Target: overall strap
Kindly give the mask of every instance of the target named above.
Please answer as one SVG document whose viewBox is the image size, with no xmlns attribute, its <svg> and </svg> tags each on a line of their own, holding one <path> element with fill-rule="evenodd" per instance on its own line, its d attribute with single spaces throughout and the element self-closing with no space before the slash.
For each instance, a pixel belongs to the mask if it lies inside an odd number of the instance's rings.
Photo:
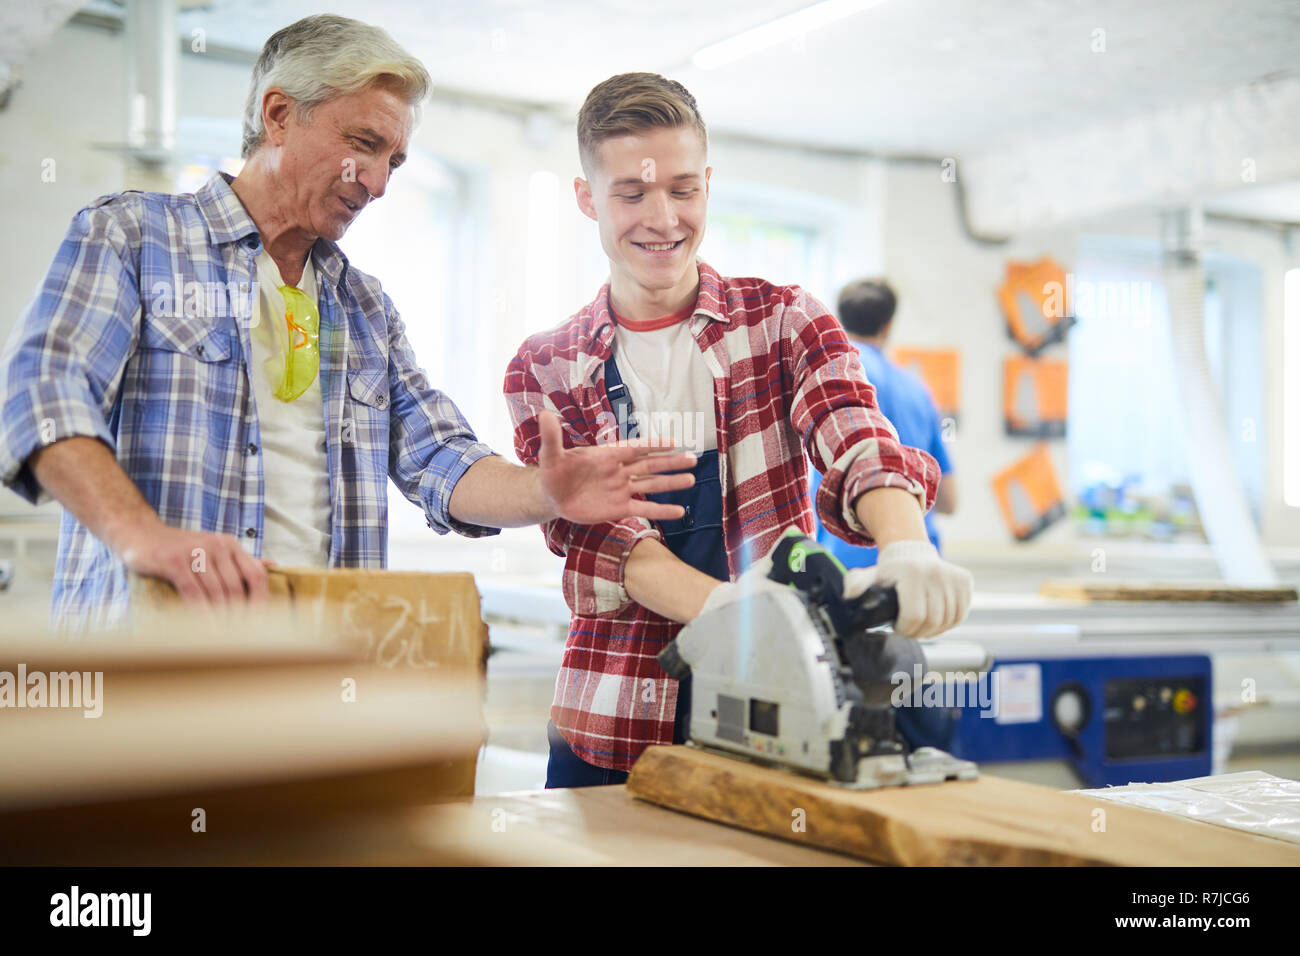
<svg viewBox="0 0 1300 956">
<path fill-rule="evenodd" d="M 621 436 L 626 439 L 639 437 L 639 431 L 635 422 L 633 405 L 630 393 L 623 382 L 613 355 L 604 363 L 606 392 L 620 429 Z"/>
</svg>

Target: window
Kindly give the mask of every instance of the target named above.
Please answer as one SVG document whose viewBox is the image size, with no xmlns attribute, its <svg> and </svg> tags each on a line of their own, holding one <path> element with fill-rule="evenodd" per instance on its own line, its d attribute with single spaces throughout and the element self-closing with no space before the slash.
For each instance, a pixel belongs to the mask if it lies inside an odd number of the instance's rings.
<svg viewBox="0 0 1300 956">
<path fill-rule="evenodd" d="M 194 161 L 180 168 L 176 175 L 175 188 L 176 193 L 192 193 L 198 191 L 213 174 L 219 170 L 233 176 L 238 176 L 244 161 L 236 157 L 223 157 L 215 154 L 194 157 Z"/>
<path fill-rule="evenodd" d="M 417 359 L 433 386 L 452 395 L 472 423 L 475 410 L 464 401 L 473 391 L 468 387 L 465 357 L 474 351 L 463 348 L 462 337 L 474 334 L 450 320 L 458 301 L 460 276 L 468 274 L 460 268 L 463 189 L 454 171 L 428 156 L 413 150 L 399 173 L 393 176 L 384 197 L 363 210 L 339 244 L 353 266 L 378 277 L 406 326 L 406 334 Z M 430 533 L 422 511 L 389 483 L 390 538 L 414 534 L 427 540 Z"/>
<path fill-rule="evenodd" d="M 1156 523 L 1147 530 L 1168 533 L 1190 506 L 1189 453 L 1183 433 L 1166 288 L 1157 255 L 1128 252 L 1082 255 L 1074 277 L 1073 301 L 1079 322 L 1069 334 L 1070 383 L 1068 441 L 1070 489 L 1096 514 L 1114 506 L 1148 515 Z M 1260 275 L 1252 264 L 1221 257 L 1209 257 L 1205 267 L 1204 329 L 1206 357 L 1219 397 L 1233 462 L 1257 521 L 1262 499 L 1264 460 L 1263 330 Z"/>
<path fill-rule="evenodd" d="M 700 252 L 702 258 L 724 275 L 758 277 L 780 285 L 796 284 L 812 291 L 826 289 L 827 259 L 819 231 L 809 226 L 781 222 L 756 216 L 725 212 L 711 216 Z"/>
</svg>

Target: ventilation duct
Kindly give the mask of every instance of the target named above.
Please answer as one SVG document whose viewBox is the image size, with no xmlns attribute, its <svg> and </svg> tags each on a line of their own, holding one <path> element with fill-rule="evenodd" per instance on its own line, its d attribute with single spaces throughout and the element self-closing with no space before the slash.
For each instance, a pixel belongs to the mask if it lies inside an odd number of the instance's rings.
<svg viewBox="0 0 1300 956">
<path fill-rule="evenodd" d="M 1191 485 L 1202 525 L 1210 542 L 1222 579 L 1232 583 L 1257 585 L 1276 584 L 1277 577 L 1262 547 L 1258 531 L 1246 503 L 1243 486 L 1236 469 L 1219 391 L 1210 371 L 1204 340 L 1205 277 L 1202 259 L 1203 217 L 1199 209 L 1186 209 L 1164 216 L 1164 274 L 1168 295 L 1174 368 L 1182 430 L 1186 440 Z"/>
</svg>

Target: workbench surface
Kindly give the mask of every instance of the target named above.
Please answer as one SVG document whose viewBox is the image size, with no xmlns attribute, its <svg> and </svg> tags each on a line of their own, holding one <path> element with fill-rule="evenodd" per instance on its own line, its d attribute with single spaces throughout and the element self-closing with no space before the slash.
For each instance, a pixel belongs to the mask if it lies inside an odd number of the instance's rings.
<svg viewBox="0 0 1300 956">
<path fill-rule="evenodd" d="M 743 865 L 836 866 L 864 865 L 858 860 L 812 847 L 807 847 L 696 818 L 634 799 L 622 785 L 573 789 L 525 791 L 475 797 L 473 810 L 485 814 L 507 833 L 520 828 L 532 835 L 559 840 L 578 858 L 554 861 L 615 865 L 716 866 Z"/>
</svg>

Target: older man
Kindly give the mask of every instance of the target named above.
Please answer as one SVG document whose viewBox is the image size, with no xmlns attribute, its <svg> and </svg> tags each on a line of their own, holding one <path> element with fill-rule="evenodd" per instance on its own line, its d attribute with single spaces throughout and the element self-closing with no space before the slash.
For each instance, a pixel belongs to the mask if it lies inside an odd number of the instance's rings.
<svg viewBox="0 0 1300 956">
<path fill-rule="evenodd" d="M 433 530 L 474 536 L 561 517 L 587 524 L 626 516 L 680 517 L 680 510 L 638 496 L 691 485 L 692 455 L 652 454 L 658 446 L 564 449 L 558 420 L 543 415 L 544 452 L 536 468 L 510 466 L 479 441 L 452 401 L 430 385 L 411 352 L 400 317 L 376 279 L 352 267 L 334 243 L 401 165 L 429 79 L 422 65 L 379 29 L 337 16 L 313 16 L 271 36 L 255 66 L 244 121 L 244 169 L 236 179 L 218 174 L 194 195 L 123 193 L 102 198 L 77 214 L 40 288 L 0 359 L 0 479 L 32 503 L 51 495 L 65 506 L 53 595 L 55 619 L 77 626 L 113 623 L 127 610 L 127 570 L 167 578 L 190 601 L 208 604 L 262 597 L 266 592 L 264 559 L 294 565 L 378 567 L 386 561 L 387 479 L 423 510 Z"/>
</svg>

